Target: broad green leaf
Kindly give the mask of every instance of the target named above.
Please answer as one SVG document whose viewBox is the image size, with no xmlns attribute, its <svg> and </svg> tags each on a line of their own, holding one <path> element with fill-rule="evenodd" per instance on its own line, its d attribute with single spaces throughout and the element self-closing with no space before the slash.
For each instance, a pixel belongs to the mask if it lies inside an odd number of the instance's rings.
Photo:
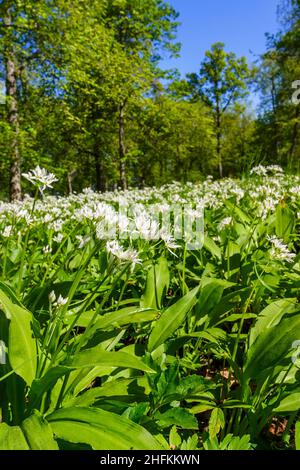
<svg viewBox="0 0 300 470">
<path fill-rule="evenodd" d="M 205 236 L 204 243 L 204 247 L 215 257 L 220 260 L 222 259 L 222 254 L 221 250 L 212 239 L 207 236 Z"/>
<path fill-rule="evenodd" d="M 154 309 L 155 310 L 160 309 L 162 305 L 162 301 L 163 293 L 168 289 L 169 283 L 169 271 L 167 259 L 163 257 L 158 260 L 158 263 L 152 266 L 148 273 L 145 292 L 141 300 L 141 307 Z"/>
<path fill-rule="evenodd" d="M 22 303 L 19 300 L 12 289 L 11 288 L 11 287 L 2 282 L 0 282 L 0 292 L 4 293 L 7 297 L 9 299 L 10 299 L 13 304 L 16 304 L 20 306 L 21 307 L 23 307 Z"/>
<path fill-rule="evenodd" d="M 94 450 L 157 450 L 161 449 L 160 443 L 147 431 L 144 428 L 122 416 L 96 408 L 73 407 L 58 410 L 46 418 L 50 423 L 55 435 L 59 438 L 74 443 L 84 443 L 89 444 Z"/>
<path fill-rule="evenodd" d="M 30 417 L 23 421 L 21 426 L 24 434 L 31 450 L 58 450 L 58 446 L 56 442 L 53 437 L 53 432 L 50 425 L 39 413 L 35 411 Z"/>
<path fill-rule="evenodd" d="M 0 310 L 1 308 L 10 322 L 9 325 L 9 331 L 8 354 L 10 364 L 15 373 L 21 377 L 30 386 L 36 375 L 37 357 L 37 350 L 32 328 L 32 314 L 25 309 L 14 303 L 0 290 Z"/>
<path fill-rule="evenodd" d="M 5 423 L 0 423 L 0 451 L 7 450 L 29 450 L 29 446 L 20 427 L 18 426 L 9 426 Z"/>
<path fill-rule="evenodd" d="M 196 314 L 197 320 L 205 316 L 210 314 L 220 303 L 223 295 L 224 290 L 229 287 L 234 286 L 234 284 L 227 281 L 220 279 L 216 279 L 206 278 L 202 280 L 202 285 L 199 298 L 196 309 Z M 210 324 L 214 322 L 214 318 L 209 315 Z"/>
<path fill-rule="evenodd" d="M 146 377 L 136 377 L 136 378 L 112 380 L 108 381 L 101 386 L 88 390 L 76 397 L 68 401 L 68 406 L 90 406 L 100 399 L 111 397 L 118 397 L 124 401 L 143 397 L 145 398 L 151 391 L 148 381 Z"/>
<path fill-rule="evenodd" d="M 297 303 L 296 299 L 291 298 L 287 299 L 280 299 L 274 302 L 269 305 L 258 315 L 257 320 L 255 324 L 252 328 L 250 332 L 250 338 L 249 342 L 250 346 L 251 346 L 260 334 L 265 330 L 274 326 L 278 325 L 284 315 L 295 312 L 299 306 Z"/>
<path fill-rule="evenodd" d="M 121 310 L 103 315 L 103 316 L 96 321 L 92 328 L 92 331 L 97 331 L 95 330 L 101 329 L 105 330 L 129 324 L 149 322 L 153 321 L 157 316 L 157 310 L 150 309 L 139 309 L 136 307 L 128 307 Z"/>
<path fill-rule="evenodd" d="M 98 346 L 93 348 L 85 350 L 74 355 L 70 361 L 65 365 L 68 367 L 76 369 L 85 367 L 106 366 L 116 367 L 129 368 L 135 369 L 147 372 L 154 372 L 151 368 L 141 361 L 142 360 L 135 356 L 121 351 L 119 352 L 107 352 Z"/>
<path fill-rule="evenodd" d="M 286 243 L 288 243 L 290 239 L 290 236 L 294 229 L 295 223 L 295 216 L 293 211 L 287 207 L 283 207 L 282 205 L 278 205 L 276 211 L 276 235 Z"/>
<path fill-rule="evenodd" d="M 247 358 L 244 370 L 244 380 L 247 382 L 250 378 L 254 378 L 264 372 L 268 373 L 267 368 L 273 368 L 280 363 L 285 356 L 292 350 L 293 342 L 300 339 L 300 315 L 296 315 L 290 316 L 283 320 L 277 325 L 266 329 L 260 333 L 256 340 L 249 349 L 247 354 Z"/>
<path fill-rule="evenodd" d="M 196 303 L 196 297 L 199 290 L 199 286 L 191 291 L 178 301 L 166 310 L 165 310 L 160 319 L 156 322 L 152 331 L 149 338 L 148 349 L 151 353 L 159 346 L 165 342 L 168 338 L 172 336 L 175 331 L 181 326 L 185 319 L 187 315 Z"/>
<path fill-rule="evenodd" d="M 300 392 L 295 392 L 297 393 L 291 393 L 283 399 L 282 400 L 278 406 L 274 409 L 274 412 L 279 413 L 287 414 L 295 411 L 299 411 L 300 407 Z"/>
<path fill-rule="evenodd" d="M 239 305 L 243 305 L 246 300 L 250 294 L 252 288 L 243 288 L 235 290 L 235 291 L 223 296 L 221 302 L 213 308 L 213 311 L 211 312 L 211 316 L 216 319 L 234 309 Z M 222 318 L 222 322 L 227 320 L 226 318 Z"/>
<path fill-rule="evenodd" d="M 105 376 L 110 376 L 115 369 L 115 367 L 105 366 L 95 366 L 97 367 L 75 369 L 71 373 L 69 379 L 70 384 L 74 379 L 76 381 L 76 385 L 72 392 L 75 396 L 79 393 L 90 386 L 97 377 L 99 378 Z"/>
<path fill-rule="evenodd" d="M 52 390 L 59 379 L 69 373 L 69 367 L 57 366 L 49 369 L 45 374 L 45 375 L 38 379 L 35 379 L 33 382 L 29 392 L 29 402 L 32 408 L 38 408 L 41 399 L 44 394 Z"/>
</svg>

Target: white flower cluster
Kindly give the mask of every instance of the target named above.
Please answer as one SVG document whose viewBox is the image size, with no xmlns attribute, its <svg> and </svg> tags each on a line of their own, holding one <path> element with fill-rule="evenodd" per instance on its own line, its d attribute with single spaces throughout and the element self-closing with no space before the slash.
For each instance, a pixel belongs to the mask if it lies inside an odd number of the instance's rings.
<svg viewBox="0 0 300 470">
<path fill-rule="evenodd" d="M 278 165 L 271 165 L 267 166 L 259 165 L 255 167 L 250 171 L 250 175 L 264 176 L 264 177 L 268 175 L 279 176 L 283 176 L 284 174 L 284 172 L 282 168 Z"/>
<path fill-rule="evenodd" d="M 138 252 L 133 249 L 129 248 L 125 250 L 116 240 L 107 242 L 106 246 L 106 250 L 121 261 L 127 261 L 131 263 L 132 265 L 132 269 L 134 269 L 135 265 L 140 262 L 139 256 Z"/>
<path fill-rule="evenodd" d="M 220 232 L 234 223 L 228 205 L 239 208 L 252 221 L 266 220 L 273 215 L 280 204 L 287 204 L 299 219 L 300 207 L 300 176 L 284 175 L 281 168 L 276 166 L 261 167 L 256 170 L 264 177 L 238 180 L 228 178 L 218 181 L 209 178 L 198 184 L 189 183 L 185 185 L 175 182 L 159 188 L 146 188 L 141 190 L 113 191 L 101 194 L 88 189 L 77 195 L 73 194 L 68 197 L 44 196 L 43 200 L 37 200 L 33 208 L 34 199 L 26 196 L 22 202 L 10 203 L 0 203 L 0 237 L 6 243 L 17 243 L 17 237 L 22 237 L 29 227 L 36 234 L 43 232 L 44 236 L 39 241 L 41 251 L 48 256 L 55 254 L 59 244 L 75 242 L 77 248 L 81 249 L 86 245 L 93 242 L 95 238 L 106 241 L 119 240 L 119 248 L 126 252 L 122 245 L 137 248 L 139 239 L 149 243 L 154 240 L 165 244 L 166 248 L 171 251 L 183 245 L 182 240 L 175 231 L 169 230 L 168 224 L 163 225 L 163 220 L 170 220 L 170 212 L 178 226 L 174 206 L 183 208 L 190 218 L 201 216 L 201 211 L 204 211 L 204 222 L 211 221 L 213 229 L 209 236 L 219 243 Z M 51 186 L 56 179 L 54 175 L 38 167 L 25 176 L 43 189 Z M 237 215 L 237 223 L 242 220 Z M 114 228 L 110 235 L 110 227 Z M 117 249 L 115 244 L 112 248 Z"/>
<path fill-rule="evenodd" d="M 229 226 L 232 225 L 233 221 L 232 217 L 227 217 L 225 218 L 220 222 L 218 227 L 220 231 L 222 231 Z"/>
<path fill-rule="evenodd" d="M 43 193 L 45 189 L 54 187 L 52 185 L 53 183 L 58 181 L 58 180 L 54 174 L 49 172 L 43 168 L 40 168 L 40 166 L 37 166 L 36 168 L 27 173 L 22 173 L 22 176 L 32 183 L 33 185 L 37 186 L 42 193 Z"/>
<path fill-rule="evenodd" d="M 67 298 L 64 298 L 61 294 L 57 297 L 54 291 L 51 291 L 50 295 L 49 293 L 49 300 L 50 302 L 54 308 L 58 308 L 67 304 L 68 300 L 68 296 Z"/>
<path fill-rule="evenodd" d="M 272 246 L 271 250 L 270 251 L 271 258 L 276 260 L 285 261 L 289 263 L 293 263 L 295 256 L 296 258 L 296 254 L 289 251 L 288 247 L 283 242 L 283 241 L 274 236 L 268 236 L 268 240 L 269 240 Z"/>
</svg>

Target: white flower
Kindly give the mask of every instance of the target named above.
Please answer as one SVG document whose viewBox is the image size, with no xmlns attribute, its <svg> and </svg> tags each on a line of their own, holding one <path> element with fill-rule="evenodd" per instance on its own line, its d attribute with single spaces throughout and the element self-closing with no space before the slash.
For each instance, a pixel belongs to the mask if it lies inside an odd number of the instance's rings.
<svg viewBox="0 0 300 470">
<path fill-rule="evenodd" d="M 3 234 L 2 232 L 3 237 L 8 238 L 11 236 L 13 229 L 11 225 L 7 226 L 4 229 Z"/>
<path fill-rule="evenodd" d="M 44 168 L 40 168 L 38 165 L 36 168 L 32 170 L 28 173 L 22 173 L 22 176 L 32 183 L 33 184 L 37 186 L 42 193 L 46 188 L 52 188 L 52 184 L 58 180 L 54 174 L 52 173 L 47 172 Z"/>
<path fill-rule="evenodd" d="M 121 261 L 128 261 L 132 263 L 133 267 L 134 268 L 137 263 L 141 262 L 141 261 L 138 256 L 138 252 L 130 248 L 126 250 L 123 249 L 118 242 L 114 240 L 115 241 L 108 241 L 106 245 L 106 250 L 110 253 L 116 257 Z"/>
<path fill-rule="evenodd" d="M 51 291 L 50 295 L 49 293 L 49 300 L 53 307 L 58 308 L 62 306 L 67 304 L 68 300 L 68 296 L 67 298 L 65 298 L 60 294 L 57 298 L 54 291 Z"/>
<path fill-rule="evenodd" d="M 48 254 L 52 252 L 52 248 L 48 245 L 43 248 L 43 252 L 44 254 Z"/>
<path fill-rule="evenodd" d="M 171 250 L 175 249 L 180 248 L 180 245 L 177 244 L 173 236 L 169 233 L 165 232 L 161 232 L 160 235 L 161 240 L 163 240 L 165 244 L 167 249 L 170 253 L 176 257 L 178 256 Z"/>
<path fill-rule="evenodd" d="M 76 238 L 79 242 L 79 247 L 80 249 L 84 247 L 91 239 L 91 236 L 86 236 L 84 237 L 80 235 L 77 235 Z"/>
<path fill-rule="evenodd" d="M 278 165 L 271 165 L 267 166 L 259 165 L 255 167 L 250 171 L 250 175 L 254 175 L 253 174 L 260 176 L 266 176 L 269 174 L 267 173 L 272 174 L 277 177 L 284 176 L 284 172 L 282 168 Z"/>
<path fill-rule="evenodd" d="M 143 210 L 135 215 L 134 224 L 135 222 L 136 230 L 136 234 L 137 234 L 142 238 L 146 240 L 153 240 L 158 239 L 159 226 L 156 220 L 153 220 L 150 215 Z"/>
<path fill-rule="evenodd" d="M 267 239 L 271 242 L 272 246 L 270 253 L 271 257 L 274 259 L 282 261 L 286 261 L 290 263 L 293 262 L 293 261 L 296 256 L 296 254 L 290 252 L 287 246 L 283 242 L 283 241 L 279 239 L 274 236 L 267 236 Z"/>
<path fill-rule="evenodd" d="M 265 166 L 260 165 L 255 167 L 250 171 L 250 175 L 254 175 L 253 174 L 260 176 L 265 176 L 267 175 L 267 171 Z"/>
<path fill-rule="evenodd" d="M 59 296 L 56 301 L 53 305 L 57 307 L 63 306 L 63 305 L 67 304 L 68 300 L 68 296 L 67 298 L 62 297 L 62 295 L 59 295 Z"/>
<path fill-rule="evenodd" d="M 59 233 L 53 237 L 53 240 L 58 243 L 59 243 L 63 240 L 64 236 L 62 233 Z"/>
<path fill-rule="evenodd" d="M 59 220 L 55 220 L 49 223 L 48 226 L 51 230 L 52 228 L 54 232 L 59 232 L 61 231 L 64 224 L 64 221 L 61 219 L 57 219 Z"/>
<path fill-rule="evenodd" d="M 54 291 L 52 290 L 49 295 L 49 300 L 52 304 L 53 303 L 56 301 L 56 296 Z"/>
<path fill-rule="evenodd" d="M 219 222 L 218 229 L 221 231 L 225 229 L 227 227 L 231 225 L 233 221 L 232 217 L 228 217 L 224 218 L 220 223 Z"/>
</svg>

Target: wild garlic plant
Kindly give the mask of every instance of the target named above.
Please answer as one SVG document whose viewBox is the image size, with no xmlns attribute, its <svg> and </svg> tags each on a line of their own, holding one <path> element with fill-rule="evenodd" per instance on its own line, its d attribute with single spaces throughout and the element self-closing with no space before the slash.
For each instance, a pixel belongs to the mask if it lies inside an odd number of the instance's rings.
<svg viewBox="0 0 300 470">
<path fill-rule="evenodd" d="M 300 282 L 300 190 L 300 177 L 286 174 L 278 167 L 256 167 L 249 178 L 214 181 L 211 176 L 201 183 L 181 185 L 177 182 L 158 188 L 97 193 L 90 189 L 65 197 L 46 195 L 57 178 L 39 167 L 24 176 L 37 187 L 36 196 L 13 204 L 0 202 L 0 343 L 1 347 L 0 384 L 1 403 L 0 448 L 18 448 L 165 449 L 236 449 L 269 448 L 274 445 L 270 431 L 275 422 L 286 424 L 278 445 L 284 448 L 294 448 L 294 429 L 300 404 L 298 386 L 300 326 L 299 290 Z M 194 221 L 204 212 L 204 226 L 194 224 L 195 232 L 203 230 L 201 245 L 191 246 L 189 236 L 181 237 L 171 226 L 178 220 L 174 208 L 182 208 Z"/>
</svg>

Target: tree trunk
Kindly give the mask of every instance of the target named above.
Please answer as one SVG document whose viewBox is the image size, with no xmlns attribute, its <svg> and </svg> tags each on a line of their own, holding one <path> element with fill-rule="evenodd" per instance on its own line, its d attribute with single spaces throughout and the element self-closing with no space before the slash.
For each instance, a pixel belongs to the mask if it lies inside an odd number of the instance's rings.
<svg viewBox="0 0 300 470">
<path fill-rule="evenodd" d="M 7 31 L 7 35 L 5 47 L 5 61 L 6 83 L 6 92 L 7 116 L 11 131 L 10 158 L 11 165 L 10 174 L 10 196 L 12 201 L 21 200 L 22 196 L 21 185 L 21 162 L 19 144 L 19 119 L 18 108 L 17 85 L 17 79 L 16 62 L 12 40 L 10 38 L 10 31 L 12 27 L 12 19 L 10 10 L 8 8 L 4 21 Z"/>
<path fill-rule="evenodd" d="M 70 172 L 68 172 L 67 177 L 68 185 L 68 189 L 69 195 L 73 194 L 73 181 L 75 178 L 77 174 L 77 172 L 78 171 L 74 170 Z"/>
<path fill-rule="evenodd" d="M 124 125 L 125 117 L 125 105 L 124 102 L 121 106 L 120 104 L 119 113 L 119 150 L 120 172 L 120 184 L 122 189 L 125 190 L 127 189 L 126 165 L 126 157 L 125 134 L 125 129 Z"/>
<path fill-rule="evenodd" d="M 217 155 L 219 168 L 219 172 L 220 178 L 223 178 L 223 166 L 222 157 L 221 138 L 221 113 L 219 104 L 217 104 L 216 117 L 216 126 L 217 130 L 216 134 L 217 138 Z"/>
<path fill-rule="evenodd" d="M 96 146 L 94 155 L 95 159 L 95 164 L 96 184 L 96 190 L 102 192 L 104 192 L 106 188 L 105 181 L 103 166 L 100 157 L 99 150 L 98 146 Z"/>
</svg>

